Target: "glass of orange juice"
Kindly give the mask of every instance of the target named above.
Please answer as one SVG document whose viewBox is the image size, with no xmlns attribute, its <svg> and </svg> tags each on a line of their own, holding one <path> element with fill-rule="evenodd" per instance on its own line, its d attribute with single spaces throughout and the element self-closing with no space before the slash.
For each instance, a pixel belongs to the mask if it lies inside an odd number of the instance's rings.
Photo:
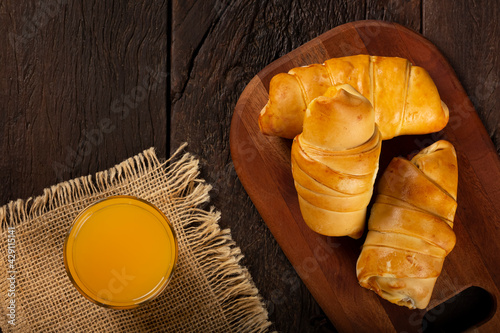
<svg viewBox="0 0 500 333">
<path fill-rule="evenodd" d="M 99 305 L 116 309 L 127 309 L 134 308 L 151 300 L 160 294 L 166 287 L 173 273 L 177 261 L 178 249 L 177 239 L 173 228 L 164 214 L 149 202 L 130 196 L 113 196 L 92 204 L 77 216 L 66 238 L 64 246 L 64 262 L 68 276 L 78 291 L 89 300 Z"/>
</svg>

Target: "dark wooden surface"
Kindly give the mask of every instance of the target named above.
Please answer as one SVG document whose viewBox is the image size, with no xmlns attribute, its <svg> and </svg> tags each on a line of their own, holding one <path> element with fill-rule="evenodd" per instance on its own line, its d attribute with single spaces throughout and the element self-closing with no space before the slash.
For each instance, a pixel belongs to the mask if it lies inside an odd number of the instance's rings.
<svg viewBox="0 0 500 333">
<path fill-rule="evenodd" d="M 232 113 L 238 99 L 250 79 L 271 62 L 331 28 L 353 20 L 377 19 L 394 21 L 421 33 L 437 46 L 452 65 L 496 147 L 500 152 L 500 36 L 500 4 L 497 0 L 459 1 L 424 0 L 364 1 L 222 1 L 217 0 L 140 2 L 136 1 L 78 1 L 50 0 L 26 1 L 3 0 L 0 4 L 0 149 L 0 202 L 37 195 L 46 187 L 59 181 L 97 172 L 154 145 L 159 156 L 166 156 L 182 142 L 189 142 L 189 149 L 202 161 L 202 176 L 214 186 L 211 203 L 222 212 L 221 225 L 231 228 L 233 236 L 245 255 L 244 263 L 249 269 L 267 305 L 275 329 L 285 332 L 320 332 L 334 329 L 298 277 L 254 207 L 236 175 L 229 151 L 229 131 Z"/>
</svg>

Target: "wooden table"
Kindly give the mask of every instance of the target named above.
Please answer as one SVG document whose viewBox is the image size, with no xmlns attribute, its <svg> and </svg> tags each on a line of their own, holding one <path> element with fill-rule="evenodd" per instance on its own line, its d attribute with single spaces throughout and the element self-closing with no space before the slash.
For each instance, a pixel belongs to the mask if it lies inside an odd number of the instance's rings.
<svg viewBox="0 0 500 333">
<path fill-rule="evenodd" d="M 0 5 L 0 150 L 0 202 L 39 195 L 44 188 L 61 181 L 103 170 L 151 146 L 156 147 L 159 156 L 166 157 L 183 142 L 189 142 L 188 150 L 200 158 L 203 178 L 213 185 L 211 204 L 222 212 L 221 226 L 231 228 L 233 236 L 245 256 L 243 264 L 247 266 L 266 303 L 275 329 L 284 332 L 327 332 L 335 330 L 299 278 L 257 212 L 238 179 L 232 163 L 229 147 L 229 132 L 233 110 L 241 93 L 251 78 L 269 63 L 329 29 L 353 20 L 376 19 L 397 22 L 424 35 L 441 50 L 455 70 L 499 152 L 500 148 L 500 4 L 495 0 L 465 1 L 412 0 L 382 1 L 322 1 L 306 2 L 228 1 L 220 0 L 132 2 L 116 1 L 69 1 L 57 0 L 24 1 L 4 0 Z"/>
</svg>

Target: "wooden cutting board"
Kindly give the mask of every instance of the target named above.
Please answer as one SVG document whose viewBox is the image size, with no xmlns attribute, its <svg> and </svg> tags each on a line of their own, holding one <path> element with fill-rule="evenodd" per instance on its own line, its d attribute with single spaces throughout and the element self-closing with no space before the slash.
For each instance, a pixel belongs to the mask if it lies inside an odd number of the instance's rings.
<svg viewBox="0 0 500 333">
<path fill-rule="evenodd" d="M 359 21 L 336 27 L 270 64 L 256 75 L 248 84 L 235 107 L 230 134 L 231 153 L 236 171 L 246 191 L 282 249 L 307 287 L 335 326 L 341 332 L 418 332 L 440 319 L 439 314 L 453 312 L 459 302 L 453 296 L 474 285 L 487 290 L 495 305 L 500 298 L 500 244 L 498 240 L 500 224 L 500 159 L 473 106 L 448 62 L 433 44 L 420 35 L 397 24 L 375 21 Z M 428 70 L 437 86 L 442 99 L 450 108 L 450 121 L 443 131 L 426 136 L 404 136 L 383 142 L 379 177 L 393 157 L 410 155 L 440 139 L 451 141 L 457 150 L 459 169 L 458 208 L 455 219 L 456 247 L 446 259 L 442 272 L 437 281 L 428 310 L 412 310 L 394 305 L 380 298 L 373 292 L 359 286 L 355 272 L 355 265 L 364 239 L 336 238 L 322 236 L 310 230 L 302 220 L 290 167 L 290 154 L 291 140 L 265 136 L 260 133 L 257 121 L 258 114 L 267 101 L 269 83 L 272 76 L 298 66 L 323 62 L 327 59 L 357 54 L 403 57 Z M 500 332 L 500 314 L 493 308 L 481 323 L 480 330 L 487 332 Z M 421 323 L 425 313 L 435 307 L 427 322 Z M 465 303 L 474 301 L 469 299 Z"/>
</svg>

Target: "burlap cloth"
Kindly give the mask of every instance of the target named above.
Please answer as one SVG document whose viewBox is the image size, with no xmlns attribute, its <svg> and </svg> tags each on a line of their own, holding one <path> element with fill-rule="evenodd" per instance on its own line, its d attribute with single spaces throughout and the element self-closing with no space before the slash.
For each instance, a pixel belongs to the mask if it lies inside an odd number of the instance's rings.
<svg viewBox="0 0 500 333">
<path fill-rule="evenodd" d="M 206 210 L 199 207 L 209 201 L 210 186 L 200 179 L 197 159 L 185 152 L 183 146 L 168 160 L 160 163 L 152 148 L 92 177 L 88 176 L 61 183 L 45 190 L 40 197 L 14 201 L 0 208 L 0 219 L 2 226 L 0 241 L 0 325 L 3 333 L 12 332 L 266 332 L 270 324 L 258 292 L 248 272 L 239 262 L 243 256 L 231 237 L 229 230 L 221 230 L 218 224 L 220 213 L 213 208 Z M 156 299 L 147 305 L 131 310 L 114 310 L 101 307 L 90 302 L 81 295 L 71 283 L 65 271 L 63 259 L 63 246 L 65 237 L 76 215 L 90 204 L 100 199 L 117 194 L 131 195 L 150 201 L 165 213 L 175 228 L 179 244 L 179 256 L 176 271 L 166 290 Z M 15 257 L 8 257 L 9 229 L 15 240 Z M 10 324 L 12 307 L 10 302 L 13 298 L 15 303 L 15 326 Z M 10 278 L 12 273 L 15 277 L 14 286 Z"/>
</svg>

